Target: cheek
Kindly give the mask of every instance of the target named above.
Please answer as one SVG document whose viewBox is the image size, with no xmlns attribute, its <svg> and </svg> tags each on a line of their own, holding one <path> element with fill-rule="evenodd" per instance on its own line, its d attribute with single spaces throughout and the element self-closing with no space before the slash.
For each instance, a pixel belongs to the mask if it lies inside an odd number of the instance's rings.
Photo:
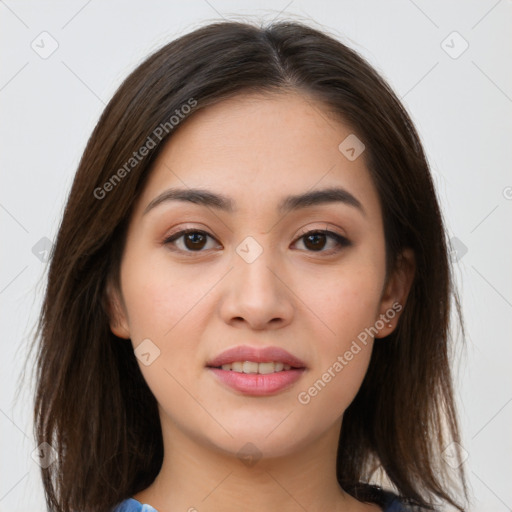
<svg viewBox="0 0 512 512">
<path fill-rule="evenodd" d="M 325 349 L 329 352 L 329 345 L 334 349 L 342 349 L 347 342 L 355 337 L 366 328 L 372 326 L 377 318 L 380 304 L 380 297 L 383 277 L 378 266 L 369 264 L 361 267 L 347 266 L 329 274 L 325 273 L 323 278 L 316 277 L 300 278 L 301 296 L 305 297 L 305 302 L 314 317 L 320 321 L 319 325 L 323 325 Z"/>
<path fill-rule="evenodd" d="M 169 264 L 164 254 L 158 253 L 145 256 L 133 250 L 129 259 L 123 262 L 122 271 L 123 292 L 128 313 L 130 331 L 135 344 L 142 339 L 149 337 L 163 341 L 167 340 L 185 324 L 194 325 L 190 318 L 195 312 L 197 306 L 206 295 L 218 278 L 214 275 L 206 273 L 198 279 L 196 270 L 191 266 L 183 265 L 181 269 Z"/>
<path fill-rule="evenodd" d="M 177 403 L 185 422 L 192 421 L 197 406 L 190 398 L 186 391 L 197 378 L 197 368 L 190 364 L 197 356 L 197 345 L 194 340 L 200 340 L 200 332 L 203 328 L 197 316 L 200 309 L 201 299 L 211 286 L 207 277 L 190 287 L 191 276 L 185 272 L 178 272 L 159 258 L 144 257 L 133 251 L 122 267 L 123 291 L 128 312 L 131 340 L 135 353 L 145 344 L 150 355 L 149 360 L 138 357 L 138 364 L 144 379 L 160 405 L 167 412 L 174 411 Z"/>
<path fill-rule="evenodd" d="M 318 310 L 323 322 L 329 329 L 317 329 L 318 334 L 315 338 L 316 350 L 316 358 L 296 397 L 299 407 L 305 407 L 306 418 L 323 418 L 321 424 L 325 425 L 333 422 L 340 417 L 356 396 L 367 371 L 373 348 L 373 340 L 370 329 L 375 323 L 379 300 L 379 290 L 373 279 L 364 280 L 354 277 L 345 281 L 343 285 L 327 293 L 319 294 L 311 299 L 317 298 Z M 315 429 L 321 427 L 312 421 L 308 428 Z"/>
<path fill-rule="evenodd" d="M 183 401 L 183 390 L 177 382 L 186 383 L 187 387 L 197 379 L 198 365 L 190 364 L 198 358 L 198 343 L 205 328 L 204 323 L 211 311 L 205 311 L 208 293 L 218 280 L 218 273 L 204 273 L 198 280 L 197 269 L 183 264 L 181 270 L 170 264 L 164 254 L 144 253 L 136 247 L 129 247 L 128 257 L 124 260 L 121 270 L 121 277 L 123 285 L 123 294 L 127 310 L 132 344 L 137 356 L 138 347 L 147 347 L 150 357 L 150 364 L 146 366 L 143 359 L 139 358 L 138 363 L 145 380 L 158 401 Z"/>
<path fill-rule="evenodd" d="M 328 423 L 341 416 L 357 394 L 366 373 L 372 353 L 373 341 L 371 329 L 378 318 L 383 271 L 376 261 L 362 259 L 352 265 L 348 265 L 331 276 L 328 282 L 319 283 L 316 278 L 317 287 L 303 286 L 304 294 L 307 289 L 308 306 L 321 321 L 315 340 L 317 358 L 297 396 L 297 400 L 301 407 L 305 407 L 312 417 L 319 415 Z"/>
</svg>

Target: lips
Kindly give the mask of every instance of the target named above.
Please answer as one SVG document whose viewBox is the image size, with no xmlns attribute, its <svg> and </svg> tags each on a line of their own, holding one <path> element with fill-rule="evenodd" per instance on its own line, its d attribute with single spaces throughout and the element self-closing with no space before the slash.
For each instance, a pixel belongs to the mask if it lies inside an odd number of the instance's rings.
<svg viewBox="0 0 512 512">
<path fill-rule="evenodd" d="M 272 362 L 285 364 L 296 369 L 302 369 L 306 368 L 305 363 L 282 348 L 276 347 L 269 347 L 255 348 L 247 346 L 237 346 L 223 352 L 207 363 L 206 366 L 214 368 L 219 368 L 223 365 L 247 361 L 258 363 Z"/>
<path fill-rule="evenodd" d="M 285 350 L 278 347 L 254 348 L 247 346 L 237 346 L 223 352 L 206 364 L 207 368 L 218 382 L 230 389 L 246 395 L 259 396 L 273 395 L 288 389 L 295 384 L 306 370 L 305 363 Z"/>
</svg>

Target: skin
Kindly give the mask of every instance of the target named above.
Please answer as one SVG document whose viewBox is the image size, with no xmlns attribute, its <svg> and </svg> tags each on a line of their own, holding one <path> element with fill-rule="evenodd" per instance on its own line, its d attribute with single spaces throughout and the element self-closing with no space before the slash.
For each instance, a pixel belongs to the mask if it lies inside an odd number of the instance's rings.
<svg viewBox="0 0 512 512">
<path fill-rule="evenodd" d="M 373 325 L 397 301 L 404 306 L 415 268 L 412 253 L 404 251 L 404 263 L 386 282 L 384 233 L 379 198 L 362 156 L 350 162 L 337 147 L 352 132 L 348 126 L 329 116 L 322 104 L 294 93 L 267 95 L 254 94 L 235 97 L 195 113 L 179 127 L 158 158 L 133 212 L 121 265 L 121 290 L 109 289 L 112 311 L 111 329 L 117 336 L 131 340 L 134 348 L 147 338 L 161 351 L 150 365 L 138 364 L 158 403 L 164 439 L 164 466 L 152 485 L 133 497 L 161 512 L 230 510 L 307 511 L 329 510 L 355 512 L 381 510 L 376 505 L 359 502 L 340 488 L 335 475 L 336 451 L 344 411 L 355 397 L 365 375 L 374 343 L 387 341 L 370 339 L 353 358 L 306 406 L 297 401 L 299 392 L 306 391 L 348 349 L 361 331 Z M 222 351 L 239 345 L 283 347 L 306 363 L 307 369 L 291 388 L 267 397 L 246 396 L 219 383 L 204 364 Z M 343 187 L 360 201 L 365 212 L 344 203 L 326 203 L 279 215 L 276 204 L 284 197 L 330 186 Z M 232 197 L 238 211 L 230 213 L 183 201 L 165 201 L 144 214 L 149 202 L 171 187 L 198 187 Z M 184 228 L 197 228 L 211 235 L 200 249 L 183 238 L 166 245 L 164 239 Z M 331 238 L 320 239 L 318 250 L 302 236 L 307 232 L 326 228 L 351 240 L 351 246 L 339 247 Z M 252 236 L 264 251 L 250 264 L 235 251 L 247 236 Z M 245 464 L 236 453 L 250 441 L 262 456 L 254 465 Z M 397 326 L 398 312 L 388 327 L 388 321 L 375 337 L 384 339 Z"/>
</svg>

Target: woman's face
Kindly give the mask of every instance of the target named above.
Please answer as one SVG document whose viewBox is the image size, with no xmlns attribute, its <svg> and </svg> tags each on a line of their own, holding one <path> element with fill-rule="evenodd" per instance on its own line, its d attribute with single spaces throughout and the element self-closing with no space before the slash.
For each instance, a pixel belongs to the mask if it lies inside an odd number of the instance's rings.
<svg viewBox="0 0 512 512">
<path fill-rule="evenodd" d="M 201 444 L 235 454 L 250 442 L 262 456 L 286 455 L 329 434 L 338 435 L 343 414 L 360 387 L 370 360 L 374 335 L 385 338 L 395 327 L 407 287 L 401 276 L 385 281 L 385 240 L 378 196 L 365 164 L 363 148 L 348 127 L 329 116 L 320 103 L 296 94 L 238 96 L 197 112 L 178 129 L 159 156 L 133 213 L 121 265 L 121 296 L 111 295 L 120 313 L 110 326 L 116 335 L 131 339 L 143 375 L 158 402 L 163 429 L 173 429 Z"/>
</svg>

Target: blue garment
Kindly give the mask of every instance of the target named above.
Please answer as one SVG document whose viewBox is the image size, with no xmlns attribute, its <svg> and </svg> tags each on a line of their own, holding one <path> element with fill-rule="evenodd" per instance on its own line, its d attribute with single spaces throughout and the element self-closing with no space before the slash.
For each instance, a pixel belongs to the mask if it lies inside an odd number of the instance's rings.
<svg viewBox="0 0 512 512">
<path fill-rule="evenodd" d="M 128 498 L 119 504 L 112 512 L 159 512 L 148 504 L 142 504 L 138 501 L 132 498 Z"/>
<path fill-rule="evenodd" d="M 413 509 L 408 508 L 400 499 L 397 495 L 387 491 L 381 491 L 383 496 L 380 506 L 382 507 L 383 512 L 408 512 Z M 159 512 L 148 504 L 142 504 L 133 498 L 128 498 L 119 504 L 112 512 Z"/>
</svg>

